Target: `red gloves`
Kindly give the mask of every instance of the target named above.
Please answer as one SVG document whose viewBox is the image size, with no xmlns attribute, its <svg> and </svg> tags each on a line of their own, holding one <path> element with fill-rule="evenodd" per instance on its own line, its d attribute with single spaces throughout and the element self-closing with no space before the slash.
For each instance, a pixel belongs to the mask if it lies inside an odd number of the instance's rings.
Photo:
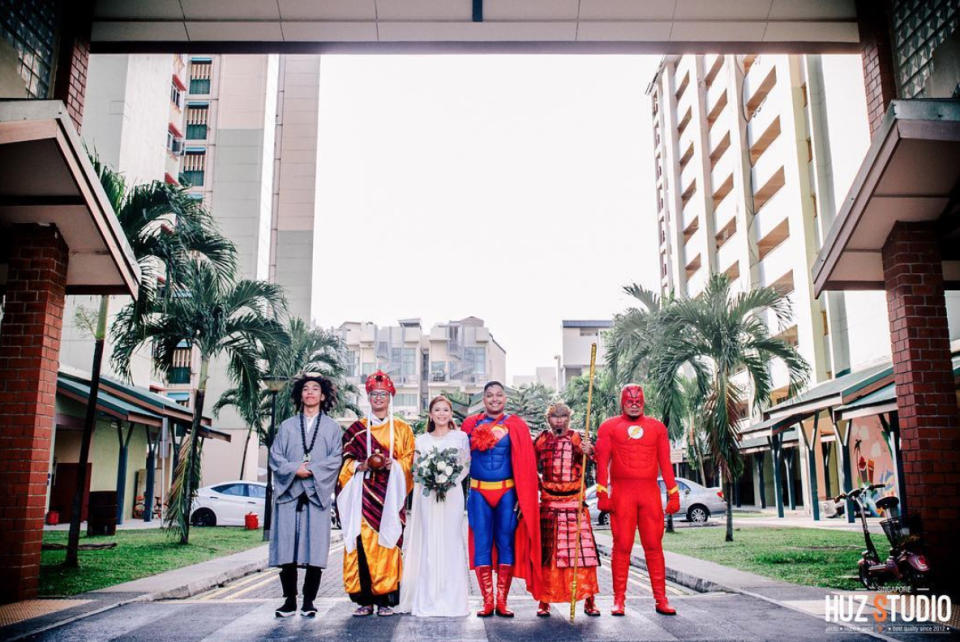
<svg viewBox="0 0 960 642">
<path fill-rule="evenodd" d="M 599 490 L 597 493 L 597 509 L 608 513 L 613 513 L 613 504 L 606 490 Z"/>
<path fill-rule="evenodd" d="M 680 505 L 679 490 L 675 486 L 673 494 L 668 492 L 667 496 L 666 513 L 671 514 L 677 513 L 680 509 Z"/>
</svg>

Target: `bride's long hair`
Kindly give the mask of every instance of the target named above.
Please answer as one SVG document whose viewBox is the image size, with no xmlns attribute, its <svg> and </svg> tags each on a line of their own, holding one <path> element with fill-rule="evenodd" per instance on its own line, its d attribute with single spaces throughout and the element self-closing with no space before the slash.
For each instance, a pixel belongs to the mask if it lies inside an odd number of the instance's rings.
<svg viewBox="0 0 960 642">
<path fill-rule="evenodd" d="M 451 418 L 449 424 L 449 430 L 456 430 L 457 426 L 453 417 L 452 410 L 452 404 L 448 398 L 441 394 L 433 398 L 430 402 L 428 408 L 428 413 L 427 432 L 430 433 L 434 432 L 436 426 L 433 420 L 429 415 L 432 411 L 437 403 L 443 402 L 446 403 L 451 410 Z"/>
</svg>

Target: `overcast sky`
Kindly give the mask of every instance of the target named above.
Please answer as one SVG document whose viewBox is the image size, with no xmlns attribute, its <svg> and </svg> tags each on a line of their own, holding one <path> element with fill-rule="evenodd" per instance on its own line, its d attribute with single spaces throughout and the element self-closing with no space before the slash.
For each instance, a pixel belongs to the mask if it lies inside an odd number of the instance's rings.
<svg viewBox="0 0 960 642">
<path fill-rule="evenodd" d="M 550 365 L 561 348 L 561 319 L 607 319 L 628 305 L 620 287 L 634 281 L 656 290 L 658 284 L 652 126 L 647 89 L 660 57 L 634 56 L 482 56 L 324 56 L 321 68 L 320 215 L 322 262 L 335 267 L 333 279 L 322 279 L 316 323 L 333 327 L 347 320 L 393 325 L 401 318 L 420 317 L 425 327 L 470 315 L 481 317 L 507 352 L 507 379 Z M 851 75 L 859 74 L 859 58 L 827 57 L 828 101 L 836 91 L 844 107 L 831 116 L 831 129 L 847 138 L 834 165 L 844 194 L 864 152 L 866 127 L 862 80 L 851 89 Z"/>
</svg>

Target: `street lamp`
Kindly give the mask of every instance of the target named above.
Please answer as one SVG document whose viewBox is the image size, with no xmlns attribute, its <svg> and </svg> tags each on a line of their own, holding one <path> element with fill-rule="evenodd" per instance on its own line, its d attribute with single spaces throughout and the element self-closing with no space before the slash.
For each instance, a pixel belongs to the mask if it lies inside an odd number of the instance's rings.
<svg viewBox="0 0 960 642">
<path fill-rule="evenodd" d="M 280 375 L 266 375 L 261 379 L 271 394 L 271 411 L 270 424 L 266 442 L 269 451 L 275 436 L 277 395 L 281 392 L 287 383 L 288 378 Z M 267 482 L 264 513 L 263 542 L 268 540 L 271 526 L 272 516 L 273 491 L 272 486 L 272 470 L 269 463 L 269 455 L 268 453 L 267 472 Z"/>
</svg>

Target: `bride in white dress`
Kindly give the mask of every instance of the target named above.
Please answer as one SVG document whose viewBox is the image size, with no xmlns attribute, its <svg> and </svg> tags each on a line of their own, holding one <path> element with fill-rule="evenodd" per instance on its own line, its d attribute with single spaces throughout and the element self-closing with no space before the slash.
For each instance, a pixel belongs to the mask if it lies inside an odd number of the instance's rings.
<svg viewBox="0 0 960 642">
<path fill-rule="evenodd" d="M 440 395 L 430 402 L 428 432 L 417 436 L 415 442 L 415 460 L 432 449 L 456 449 L 463 468 L 454 485 L 446 492 L 445 500 L 438 501 L 433 490 L 424 497 L 422 484 L 415 484 L 412 499 L 412 511 L 404 534 L 403 557 L 403 573 L 400 584 L 400 601 L 397 611 L 423 617 L 439 616 L 460 617 L 468 615 L 468 564 L 464 523 L 464 498 L 461 482 L 469 472 L 470 452 L 468 437 L 453 424 L 452 408 L 448 399 Z"/>
</svg>

